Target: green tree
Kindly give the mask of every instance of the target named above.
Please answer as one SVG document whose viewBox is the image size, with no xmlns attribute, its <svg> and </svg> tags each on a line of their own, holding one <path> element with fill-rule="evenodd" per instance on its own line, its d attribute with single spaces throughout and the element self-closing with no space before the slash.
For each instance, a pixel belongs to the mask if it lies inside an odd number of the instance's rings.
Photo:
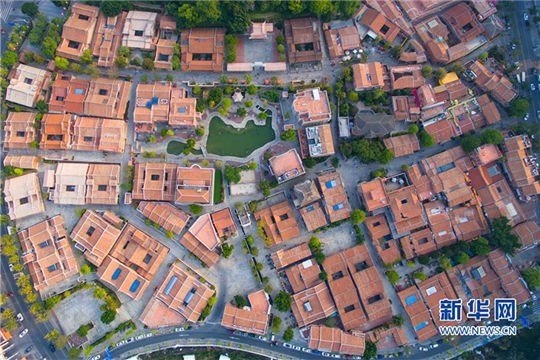
<svg viewBox="0 0 540 360">
<path fill-rule="evenodd" d="M 48 36 L 43 39 L 42 46 L 41 50 L 44 55 L 49 58 L 53 58 L 55 54 L 56 49 L 58 45 L 58 44 L 53 37 Z"/>
<path fill-rule="evenodd" d="M 423 128 L 419 133 L 421 147 L 428 148 L 434 145 L 435 144 L 435 140 L 433 136 L 425 131 Z"/>
<path fill-rule="evenodd" d="M 118 56 L 115 61 L 116 66 L 118 66 L 118 68 L 123 69 L 127 66 L 128 62 L 128 60 L 126 57 L 122 56 Z"/>
<path fill-rule="evenodd" d="M 352 102 L 357 102 L 359 101 L 359 97 L 358 93 L 354 91 L 350 91 L 348 94 L 348 100 Z"/>
<path fill-rule="evenodd" d="M 486 255 L 491 251 L 488 240 L 483 237 L 479 237 L 479 238 L 472 242 L 471 243 L 471 248 L 476 255 Z"/>
<path fill-rule="evenodd" d="M 92 271 L 91 267 L 87 264 L 85 264 L 81 266 L 80 270 L 82 275 L 86 275 L 91 273 Z"/>
<path fill-rule="evenodd" d="M 290 327 L 286 329 L 283 334 L 283 340 L 287 342 L 292 341 L 294 337 L 294 332 L 292 327 Z"/>
<path fill-rule="evenodd" d="M 67 70 L 69 66 L 69 61 L 65 58 L 57 56 L 56 58 L 55 56 L 55 65 L 61 70 Z"/>
<path fill-rule="evenodd" d="M 512 228 L 509 222 L 508 218 L 503 216 L 492 220 L 492 229 L 491 238 L 493 245 L 499 247 L 504 252 L 513 255 L 516 249 L 520 248 L 521 244 L 518 237 L 513 233 L 511 232 Z"/>
<path fill-rule="evenodd" d="M 536 267 L 529 267 L 525 269 L 521 272 L 521 273 L 530 290 L 535 292 L 536 288 L 540 287 L 540 269 Z"/>
<path fill-rule="evenodd" d="M 157 141 L 157 137 L 155 135 L 151 135 L 147 137 L 147 142 L 150 143 L 156 143 Z"/>
<path fill-rule="evenodd" d="M 464 66 L 461 62 L 454 62 L 456 63 L 452 64 L 452 71 L 456 73 L 459 76 L 461 76 L 465 71 L 466 70 Z"/>
<path fill-rule="evenodd" d="M 439 259 L 439 263 L 441 267 L 445 270 L 449 270 L 452 267 L 451 262 L 449 258 L 445 256 L 443 256 Z"/>
<path fill-rule="evenodd" d="M 279 333 L 280 331 L 280 327 L 282 323 L 282 319 L 280 317 L 276 316 L 274 316 L 272 320 L 272 332 L 275 333 Z"/>
<path fill-rule="evenodd" d="M 291 298 L 290 294 L 284 291 L 280 291 L 274 300 L 274 303 L 276 307 L 279 311 L 285 312 L 290 310 L 291 302 Z"/>
<path fill-rule="evenodd" d="M 234 184 L 238 183 L 241 179 L 241 174 L 240 176 L 241 169 L 239 168 L 226 165 L 225 170 L 225 177 L 229 183 L 234 183 Z"/>
<path fill-rule="evenodd" d="M 100 318 L 101 322 L 105 324 L 109 324 L 113 321 L 115 320 L 116 315 L 116 311 L 110 310 L 108 309 L 103 312 Z"/>
<path fill-rule="evenodd" d="M 8 215 L 4 214 L 0 215 L 0 225 L 4 225 L 4 226 L 9 224 L 11 220 L 10 219 Z"/>
<path fill-rule="evenodd" d="M 79 358 L 80 355 L 82 351 L 79 347 L 71 347 L 73 348 L 69 349 L 68 354 L 70 357 L 70 358 L 75 359 Z"/>
<path fill-rule="evenodd" d="M 121 13 L 123 9 L 123 2 L 121 1 L 116 1 L 113 0 L 109 1 L 102 1 L 100 4 L 100 8 L 104 15 L 108 17 L 113 17 Z"/>
<path fill-rule="evenodd" d="M 170 230 L 166 230 L 165 233 L 166 237 L 170 239 L 173 239 L 174 237 L 174 233 Z"/>
<path fill-rule="evenodd" d="M 150 58 L 146 58 L 143 60 L 142 67 L 145 70 L 151 71 L 154 70 L 154 63 L 152 59 Z"/>
<path fill-rule="evenodd" d="M 246 100 L 244 104 L 245 106 L 245 107 L 249 108 L 253 106 L 253 102 L 250 100 Z"/>
<path fill-rule="evenodd" d="M 3 66 L 10 68 L 18 61 L 18 58 L 16 53 L 11 51 L 5 51 L 2 57 L 1 62 Z"/>
<path fill-rule="evenodd" d="M 392 323 L 396 326 L 401 327 L 404 323 L 404 319 L 402 315 L 396 315 L 392 316 Z"/>
<path fill-rule="evenodd" d="M 508 106 L 508 111 L 510 115 L 515 116 L 521 118 L 525 116 L 528 113 L 530 105 L 529 100 L 524 98 L 515 98 L 515 99 L 511 101 L 509 108 Z"/>
<path fill-rule="evenodd" d="M 201 213 L 203 209 L 202 206 L 195 204 L 190 204 L 189 207 L 190 212 L 194 215 L 197 215 Z"/>
<path fill-rule="evenodd" d="M 387 276 L 391 284 L 394 285 L 400 280 L 400 275 L 394 270 L 388 270 L 386 273 Z"/>
<path fill-rule="evenodd" d="M 264 197 L 269 197 L 271 193 L 269 182 L 267 180 L 263 180 L 259 182 L 259 187 Z"/>
<path fill-rule="evenodd" d="M 322 251 L 316 251 L 314 257 L 315 259 L 318 264 L 321 265 L 324 263 L 326 257 Z"/>
<path fill-rule="evenodd" d="M 429 79 L 432 77 L 433 73 L 433 68 L 429 65 L 424 65 L 422 68 L 421 73 L 422 71 L 422 76 L 427 79 Z"/>
<path fill-rule="evenodd" d="M 29 17 L 33 18 L 39 13 L 39 9 L 36 3 L 30 2 L 26 2 L 22 5 L 21 9 L 22 13 L 29 16 Z"/>
<path fill-rule="evenodd" d="M 467 264 L 469 261 L 470 257 L 465 252 L 461 252 L 457 255 L 456 260 L 459 264 Z"/>
<path fill-rule="evenodd" d="M 81 57 L 81 62 L 84 64 L 91 64 L 93 61 L 93 57 L 90 49 L 86 49 L 83 53 Z M 127 60 L 126 58 L 126 62 L 127 64 Z"/>
<path fill-rule="evenodd" d="M 413 135 L 418 133 L 419 129 L 417 125 L 415 124 L 410 124 L 408 128 L 408 133 Z"/>
<path fill-rule="evenodd" d="M 434 75 L 435 75 L 436 80 L 439 80 L 443 78 L 447 75 L 447 70 L 443 67 L 441 67 L 436 70 Z"/>
<path fill-rule="evenodd" d="M 228 258 L 231 256 L 234 250 L 234 245 L 230 245 L 226 243 L 222 245 L 222 253 L 223 257 Z"/>
<path fill-rule="evenodd" d="M 282 140 L 287 141 L 295 141 L 296 139 L 296 131 L 293 129 L 289 129 L 281 133 L 281 135 L 280 136 Z"/>
<path fill-rule="evenodd" d="M 119 55 L 129 59 L 131 55 L 131 49 L 129 47 L 125 46 L 120 46 L 118 50 L 118 53 Z"/>
<path fill-rule="evenodd" d="M 488 53 L 487 52 L 483 52 L 478 55 L 478 59 L 481 63 L 485 63 L 488 57 Z"/>
<path fill-rule="evenodd" d="M 60 334 L 59 335 L 53 342 L 58 349 L 62 349 L 66 347 L 68 341 L 68 337 L 64 335 Z"/>
<path fill-rule="evenodd" d="M 364 222 L 366 216 L 365 212 L 359 209 L 356 209 L 352 211 L 351 216 L 351 221 L 355 224 L 360 224 Z"/>
<path fill-rule="evenodd" d="M 247 110 L 245 108 L 241 107 L 240 106 L 237 110 L 237 115 L 241 117 L 242 117 L 246 116 L 247 112 Z"/>
<path fill-rule="evenodd" d="M 312 236 L 309 241 L 309 246 L 312 252 L 316 252 L 321 250 L 322 249 L 322 245 L 318 237 L 314 236 Z"/>
<path fill-rule="evenodd" d="M 96 287 L 93 292 L 93 297 L 99 299 L 104 299 L 107 295 L 107 294 L 106 290 L 100 287 Z"/>
<path fill-rule="evenodd" d="M 363 358 L 368 359 L 376 358 L 377 356 L 377 348 L 376 344 L 370 341 L 366 341 L 365 344 L 365 348 L 363 356 Z"/>
<path fill-rule="evenodd" d="M 420 271 L 418 271 L 414 273 L 414 278 L 420 281 L 424 281 L 427 277 L 426 274 Z"/>
<path fill-rule="evenodd" d="M 328 275 L 326 271 L 321 271 L 319 274 L 319 279 L 323 281 L 329 280 L 328 279 Z"/>
<path fill-rule="evenodd" d="M 234 297 L 234 301 L 237 308 L 242 308 L 246 306 L 247 306 L 247 302 L 244 296 L 239 295 L 235 295 Z"/>
<path fill-rule="evenodd" d="M 491 128 L 487 129 L 481 134 L 480 138 L 482 143 L 485 144 L 493 144 L 497 145 L 502 143 L 503 139 L 503 135 L 502 134 L 499 130 Z"/>
<path fill-rule="evenodd" d="M 54 342 L 60 335 L 59 331 L 55 330 L 52 330 L 46 334 L 44 338 L 49 341 L 52 342 Z"/>
<path fill-rule="evenodd" d="M 258 89 L 256 85 L 252 84 L 251 84 L 247 87 L 246 91 L 251 95 L 255 95 L 257 93 Z"/>
<path fill-rule="evenodd" d="M 389 149 L 384 149 L 381 153 L 380 157 L 378 158 L 378 162 L 382 164 L 389 164 L 394 158 L 394 153 Z"/>
<path fill-rule="evenodd" d="M 165 128 L 161 130 L 160 135 L 165 138 L 176 135 L 173 133 L 175 132 L 170 129 Z"/>
<path fill-rule="evenodd" d="M 300 0 L 289 0 L 288 4 L 289 2 L 288 8 L 290 12 L 294 15 L 296 15 L 302 13 L 306 8 L 306 3 Z"/>
<path fill-rule="evenodd" d="M 477 148 L 481 145 L 482 141 L 479 137 L 472 135 L 466 135 L 461 142 L 461 146 L 466 153 L 471 153 Z"/>
<path fill-rule="evenodd" d="M 205 132 L 204 128 L 200 127 L 195 129 L 195 133 L 197 137 L 202 137 L 205 133 Z"/>
</svg>

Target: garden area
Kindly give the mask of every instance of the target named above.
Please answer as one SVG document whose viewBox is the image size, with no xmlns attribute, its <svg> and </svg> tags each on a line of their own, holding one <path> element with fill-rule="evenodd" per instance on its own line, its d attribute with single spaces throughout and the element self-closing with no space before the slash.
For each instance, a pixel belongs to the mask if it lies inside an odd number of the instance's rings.
<svg viewBox="0 0 540 360">
<path fill-rule="evenodd" d="M 248 121 L 246 125 L 243 129 L 237 129 L 231 126 L 226 125 L 219 117 L 213 117 L 209 126 L 209 133 L 206 145 L 208 152 L 214 154 L 224 156 L 228 156 L 245 157 L 251 154 L 255 150 L 275 139 L 275 134 L 272 125 L 272 121 L 271 117 L 267 119 L 264 126 L 259 126 L 255 125 L 254 121 Z"/>
<path fill-rule="evenodd" d="M 173 140 L 168 143 L 167 148 L 167 153 L 170 154 L 175 155 L 179 155 L 183 153 L 187 146 L 186 142 L 185 144 L 179 141 Z M 202 154 L 201 150 L 195 149 L 191 149 L 191 153 L 195 154 L 196 155 L 200 155 Z"/>
</svg>

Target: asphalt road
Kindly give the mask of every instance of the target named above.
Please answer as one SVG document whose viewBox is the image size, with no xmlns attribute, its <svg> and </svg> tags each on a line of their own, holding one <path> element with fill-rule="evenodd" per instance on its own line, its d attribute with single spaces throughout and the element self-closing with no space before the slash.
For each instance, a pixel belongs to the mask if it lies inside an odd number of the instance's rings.
<svg viewBox="0 0 540 360">
<path fill-rule="evenodd" d="M 225 329 L 218 325 L 211 326 L 206 325 L 201 327 L 183 332 L 177 333 L 158 335 L 132 342 L 114 349 L 110 353 L 112 359 L 117 359 L 124 358 L 126 353 L 140 348 L 141 350 L 155 344 L 173 341 L 179 339 L 200 339 L 204 340 L 211 339 L 222 341 L 226 343 L 232 341 L 242 343 L 247 346 L 252 346 L 274 352 L 282 353 L 283 355 L 293 357 L 297 359 L 329 359 L 326 357 L 312 353 L 308 354 L 292 349 L 286 348 L 280 345 L 272 347 L 270 342 L 247 336 L 228 334 Z M 102 359 L 106 358 L 105 353 L 101 354 Z"/>
<path fill-rule="evenodd" d="M 515 3 L 516 9 L 513 14 L 517 26 L 513 27 L 515 35 L 520 41 L 520 48 L 524 65 L 522 71 L 526 71 L 526 81 L 528 88 L 526 92 L 526 97 L 530 99 L 531 104 L 530 115 L 529 119 L 536 122 L 540 122 L 537 116 L 537 111 L 540 110 L 540 89 L 538 86 L 540 82 L 537 77 L 539 75 L 531 75 L 529 69 L 536 68 L 538 61 L 534 52 L 534 45 L 532 39 L 533 33 L 538 34 L 535 23 L 532 20 L 532 16 L 528 12 L 532 5 L 532 1 L 516 1 Z M 527 26 L 524 20 L 524 15 L 526 12 L 529 16 L 530 26 Z M 533 93 L 530 89 L 530 84 L 531 82 L 535 83 L 536 89 Z"/>
</svg>

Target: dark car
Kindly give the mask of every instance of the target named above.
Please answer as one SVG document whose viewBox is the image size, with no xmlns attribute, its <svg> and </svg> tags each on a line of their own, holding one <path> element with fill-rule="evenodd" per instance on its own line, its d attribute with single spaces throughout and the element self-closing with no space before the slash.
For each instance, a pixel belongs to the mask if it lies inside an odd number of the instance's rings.
<svg viewBox="0 0 540 360">
<path fill-rule="evenodd" d="M 54 353 L 56 350 L 55 345 L 53 343 L 49 343 L 49 350 Z"/>
<path fill-rule="evenodd" d="M 33 346 L 31 345 L 25 349 L 25 353 L 29 353 L 33 348 Z"/>
</svg>

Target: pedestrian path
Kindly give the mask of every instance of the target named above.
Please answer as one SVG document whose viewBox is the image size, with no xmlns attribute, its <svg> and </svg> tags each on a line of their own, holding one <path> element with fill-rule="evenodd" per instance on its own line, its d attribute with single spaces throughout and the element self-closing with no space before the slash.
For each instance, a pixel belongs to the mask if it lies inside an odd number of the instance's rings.
<svg viewBox="0 0 540 360">
<path fill-rule="evenodd" d="M 1 0 L 0 3 L 0 16 L 2 20 L 3 21 L 7 21 L 8 18 L 12 10 L 14 0 Z"/>
</svg>

